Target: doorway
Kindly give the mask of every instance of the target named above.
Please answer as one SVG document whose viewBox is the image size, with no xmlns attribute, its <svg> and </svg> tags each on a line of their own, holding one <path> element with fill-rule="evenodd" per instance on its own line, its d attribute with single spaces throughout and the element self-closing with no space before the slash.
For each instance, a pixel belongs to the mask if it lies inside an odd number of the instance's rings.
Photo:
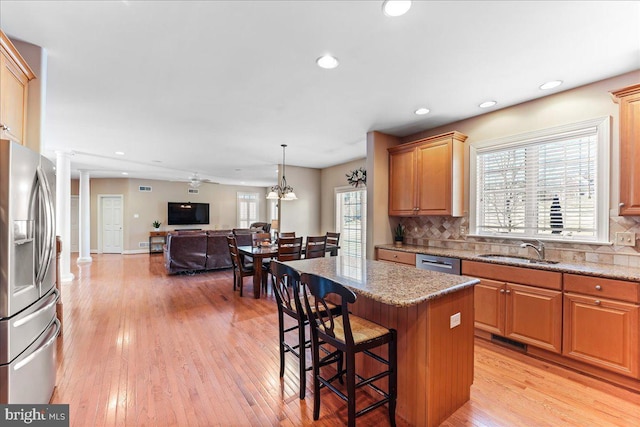
<svg viewBox="0 0 640 427">
<path fill-rule="evenodd" d="M 98 223 L 98 228 L 100 231 L 98 234 L 100 253 L 112 253 L 121 254 L 123 251 L 123 195 L 98 195 L 99 214 Z"/>
</svg>

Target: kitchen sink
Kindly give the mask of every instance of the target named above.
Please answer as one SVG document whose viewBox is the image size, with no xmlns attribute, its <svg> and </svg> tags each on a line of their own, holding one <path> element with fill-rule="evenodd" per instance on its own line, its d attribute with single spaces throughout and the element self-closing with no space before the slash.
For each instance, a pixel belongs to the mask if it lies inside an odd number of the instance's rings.
<svg viewBox="0 0 640 427">
<path fill-rule="evenodd" d="M 512 262 L 534 264 L 556 264 L 559 262 L 548 260 L 543 260 L 525 257 L 520 256 L 497 254 L 482 254 L 477 256 L 482 258 L 491 259 L 499 261 Z"/>
</svg>

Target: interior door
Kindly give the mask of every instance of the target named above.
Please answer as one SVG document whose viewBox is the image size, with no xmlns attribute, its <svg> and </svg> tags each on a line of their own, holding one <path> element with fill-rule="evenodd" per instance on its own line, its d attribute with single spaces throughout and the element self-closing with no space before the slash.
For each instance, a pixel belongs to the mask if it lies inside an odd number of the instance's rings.
<svg viewBox="0 0 640 427">
<path fill-rule="evenodd" d="M 101 196 L 102 248 L 102 253 L 117 253 L 121 254 L 123 250 L 123 200 L 121 195 L 114 196 Z"/>
</svg>

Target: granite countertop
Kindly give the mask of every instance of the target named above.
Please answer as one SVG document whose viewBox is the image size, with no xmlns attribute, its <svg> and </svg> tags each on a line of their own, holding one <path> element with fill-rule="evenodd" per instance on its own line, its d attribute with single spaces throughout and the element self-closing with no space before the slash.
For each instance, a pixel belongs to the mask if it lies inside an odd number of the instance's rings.
<svg viewBox="0 0 640 427">
<path fill-rule="evenodd" d="M 411 266 L 344 256 L 338 256 L 295 261 L 289 261 L 284 263 L 303 273 L 317 274 L 335 281 L 350 289 L 358 295 L 362 295 L 382 303 L 398 307 L 407 307 L 448 294 L 479 283 L 478 279 L 417 269 Z"/>
<path fill-rule="evenodd" d="M 412 253 L 439 256 L 443 256 L 482 262 L 514 266 L 567 273 L 572 273 L 614 279 L 635 281 L 640 282 L 640 268 L 588 262 L 560 262 L 556 264 L 530 264 L 514 261 L 499 260 L 480 257 L 480 254 L 474 251 L 432 247 L 411 245 L 404 245 L 400 247 L 390 244 L 386 245 L 377 245 L 376 248 L 379 248 Z"/>
</svg>

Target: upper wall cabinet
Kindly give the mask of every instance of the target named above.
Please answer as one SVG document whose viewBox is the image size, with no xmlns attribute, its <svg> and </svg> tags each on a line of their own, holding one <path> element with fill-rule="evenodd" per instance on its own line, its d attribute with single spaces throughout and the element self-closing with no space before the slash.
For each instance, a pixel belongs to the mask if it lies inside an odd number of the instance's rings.
<svg viewBox="0 0 640 427">
<path fill-rule="evenodd" d="M 468 137 L 456 131 L 389 148 L 389 206 L 388 215 L 395 216 L 441 215 L 456 216 L 463 216 L 464 142 Z"/>
<path fill-rule="evenodd" d="M 27 104 L 28 82 L 36 76 L 6 35 L 0 29 L 0 138 L 13 140 L 24 145 L 25 139 Z"/>
<path fill-rule="evenodd" d="M 640 83 L 612 92 L 614 101 L 620 105 L 619 117 L 620 125 L 620 215 L 640 215 Z"/>
</svg>

